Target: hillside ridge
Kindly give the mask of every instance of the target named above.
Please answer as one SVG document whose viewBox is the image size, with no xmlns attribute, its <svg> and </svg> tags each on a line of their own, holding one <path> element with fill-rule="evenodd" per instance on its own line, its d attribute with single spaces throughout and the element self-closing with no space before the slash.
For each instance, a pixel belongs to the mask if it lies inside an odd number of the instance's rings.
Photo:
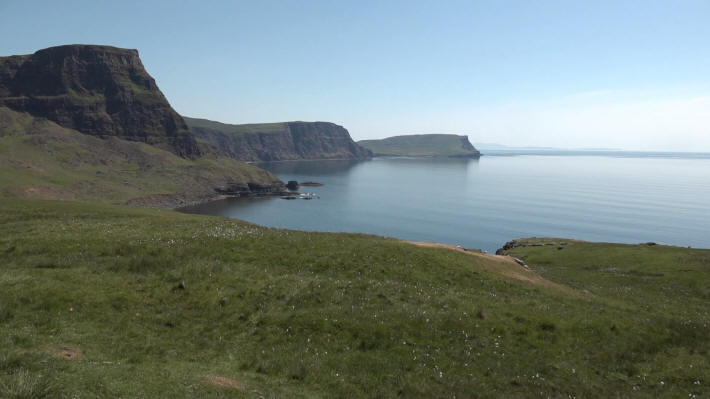
<svg viewBox="0 0 710 399">
<path fill-rule="evenodd" d="M 255 166 L 242 163 L 223 155 L 205 144 L 201 150 L 201 156 L 193 159 L 181 157 L 167 150 L 144 143 L 113 137 L 101 138 L 64 128 L 49 120 L 0 106 L 0 198 L 55 199 L 172 208 L 218 199 L 227 196 L 249 196 L 278 194 L 285 191 L 285 186 L 276 176 Z"/>
</svg>

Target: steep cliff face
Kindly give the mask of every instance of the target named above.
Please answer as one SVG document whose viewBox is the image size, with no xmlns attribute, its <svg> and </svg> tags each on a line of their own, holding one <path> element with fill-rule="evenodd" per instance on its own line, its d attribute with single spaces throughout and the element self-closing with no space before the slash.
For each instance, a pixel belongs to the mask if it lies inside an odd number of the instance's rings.
<svg viewBox="0 0 710 399">
<path fill-rule="evenodd" d="M 200 155 L 199 146 L 183 120 L 172 108 L 142 64 L 136 50 L 122 49 L 108 46 L 86 45 L 66 45 L 40 50 L 30 55 L 0 57 L 0 106 L 48 119 L 63 127 L 76 130 L 82 133 L 102 137 L 117 137 L 125 140 L 145 142 L 168 150 L 182 157 L 193 158 Z"/>
<path fill-rule="evenodd" d="M 236 125 L 225 124 L 207 120 L 184 117 L 186 122 L 195 136 L 206 141 L 235 159 L 254 162 L 267 161 L 301 160 L 314 159 L 365 159 L 371 157 L 373 153 L 354 142 L 345 128 L 336 124 L 325 122 L 293 122 L 258 124 Z"/>
</svg>

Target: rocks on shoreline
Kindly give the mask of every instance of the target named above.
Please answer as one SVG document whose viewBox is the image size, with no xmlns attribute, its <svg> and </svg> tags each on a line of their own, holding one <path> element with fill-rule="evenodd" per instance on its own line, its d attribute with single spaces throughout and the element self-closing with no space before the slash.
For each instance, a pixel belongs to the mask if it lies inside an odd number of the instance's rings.
<svg viewBox="0 0 710 399">
<path fill-rule="evenodd" d="M 503 247 L 502 247 L 496 251 L 496 255 L 506 255 L 506 251 L 516 248 L 521 247 L 526 247 L 531 246 L 535 247 L 542 246 L 557 246 L 559 251 L 560 250 L 569 243 L 562 241 L 557 242 L 553 241 L 545 241 L 545 242 L 533 239 L 532 240 L 526 239 L 514 239 L 514 240 L 506 242 Z"/>
<path fill-rule="evenodd" d="M 299 182 L 295 180 L 291 180 L 287 182 L 286 186 L 289 190 L 296 191 L 300 186 L 311 187 L 319 187 L 325 185 L 322 183 L 311 181 Z"/>
</svg>

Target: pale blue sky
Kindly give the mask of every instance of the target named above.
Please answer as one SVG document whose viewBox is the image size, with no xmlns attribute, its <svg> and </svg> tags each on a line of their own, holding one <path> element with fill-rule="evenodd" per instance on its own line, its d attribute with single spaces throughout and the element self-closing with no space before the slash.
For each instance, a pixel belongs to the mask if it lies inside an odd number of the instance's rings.
<svg viewBox="0 0 710 399">
<path fill-rule="evenodd" d="M 467 133 L 473 142 L 568 147 L 605 147 L 710 151 L 710 1 L 348 1 L 20 1 L 0 0 L 0 55 L 30 53 L 49 46 L 71 43 L 105 44 L 138 49 L 144 63 L 174 107 L 184 115 L 237 123 L 291 120 L 325 120 L 344 125 L 357 140 L 409 133 Z"/>
</svg>

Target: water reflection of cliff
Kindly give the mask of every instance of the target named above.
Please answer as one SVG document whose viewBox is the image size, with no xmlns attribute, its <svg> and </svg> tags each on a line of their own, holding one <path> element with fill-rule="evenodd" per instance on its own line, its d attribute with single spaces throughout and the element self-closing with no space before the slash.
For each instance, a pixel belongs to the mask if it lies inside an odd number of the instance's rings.
<svg viewBox="0 0 710 399">
<path fill-rule="evenodd" d="M 425 166 L 433 166 L 454 167 L 458 166 L 469 167 L 467 166 L 478 164 L 480 158 L 452 157 L 383 157 L 381 158 L 377 158 L 376 161 L 383 162 L 387 162 L 394 165 L 410 165 L 418 167 Z"/>
<path fill-rule="evenodd" d="M 277 175 L 323 175 L 344 174 L 357 165 L 369 161 L 347 160 L 324 160 L 320 161 L 302 161 L 282 162 L 260 163 L 256 165 Z"/>
</svg>

